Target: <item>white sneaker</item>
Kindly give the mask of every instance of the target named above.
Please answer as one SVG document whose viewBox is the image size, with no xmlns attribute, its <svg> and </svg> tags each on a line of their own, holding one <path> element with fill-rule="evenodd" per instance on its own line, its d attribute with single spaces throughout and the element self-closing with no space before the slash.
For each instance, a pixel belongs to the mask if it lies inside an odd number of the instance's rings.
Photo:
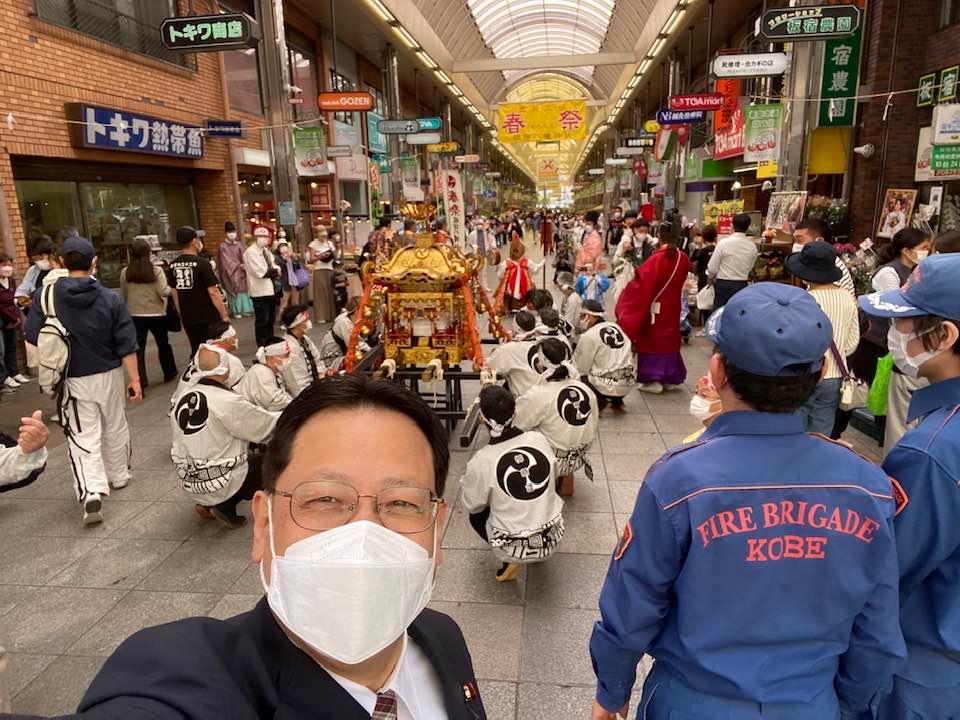
<svg viewBox="0 0 960 720">
<path fill-rule="evenodd" d="M 124 478 L 119 480 L 110 480 L 109 484 L 112 489 L 121 489 L 127 486 L 130 478 Z"/>
<path fill-rule="evenodd" d="M 653 394 L 661 394 L 664 390 L 663 385 L 659 382 L 653 382 L 649 383 L 642 383 L 638 384 L 638 389 L 642 392 Z"/>
<path fill-rule="evenodd" d="M 10 389 L 16 389 L 20 387 L 20 383 L 12 377 L 7 377 L 4 381 L 4 386 Z"/>
<path fill-rule="evenodd" d="M 84 516 L 83 521 L 85 525 L 89 525 L 102 522 L 103 518 L 101 510 L 102 506 L 100 495 L 97 493 L 89 493 L 84 501 Z"/>
<path fill-rule="evenodd" d="M 29 382 L 33 379 L 26 376 L 21 373 L 14 376 L 14 380 L 21 384 L 24 384 Z"/>
</svg>

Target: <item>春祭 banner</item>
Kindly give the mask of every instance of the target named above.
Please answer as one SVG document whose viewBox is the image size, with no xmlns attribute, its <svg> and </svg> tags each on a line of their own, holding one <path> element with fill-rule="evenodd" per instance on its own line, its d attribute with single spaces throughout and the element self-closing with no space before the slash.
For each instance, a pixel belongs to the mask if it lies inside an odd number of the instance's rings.
<svg viewBox="0 0 960 720">
<path fill-rule="evenodd" d="M 517 143 L 542 141 L 579 140 L 586 138 L 587 132 L 587 109 L 585 100 L 540 103 L 503 103 L 498 106 L 498 140 L 503 143 Z"/>
</svg>

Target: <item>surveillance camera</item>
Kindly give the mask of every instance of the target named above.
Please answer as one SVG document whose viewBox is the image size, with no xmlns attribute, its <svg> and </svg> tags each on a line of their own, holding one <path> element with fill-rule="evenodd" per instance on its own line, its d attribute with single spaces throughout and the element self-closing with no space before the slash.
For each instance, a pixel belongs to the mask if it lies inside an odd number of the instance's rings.
<svg viewBox="0 0 960 720">
<path fill-rule="evenodd" d="M 773 189 L 774 185 L 771 180 L 765 180 L 761 186 L 761 191 L 769 191 Z"/>
<path fill-rule="evenodd" d="M 303 93 L 303 91 L 300 87 L 293 85 L 288 85 L 288 91 L 294 94 L 299 95 Z"/>
<path fill-rule="evenodd" d="M 737 191 L 741 189 L 742 185 L 740 181 L 738 180 L 733 183 L 731 187 L 732 190 Z"/>
<path fill-rule="evenodd" d="M 867 144 L 860 146 L 855 147 L 853 151 L 856 154 L 868 159 L 874 155 L 875 151 L 875 146 L 871 143 L 867 143 Z"/>
</svg>

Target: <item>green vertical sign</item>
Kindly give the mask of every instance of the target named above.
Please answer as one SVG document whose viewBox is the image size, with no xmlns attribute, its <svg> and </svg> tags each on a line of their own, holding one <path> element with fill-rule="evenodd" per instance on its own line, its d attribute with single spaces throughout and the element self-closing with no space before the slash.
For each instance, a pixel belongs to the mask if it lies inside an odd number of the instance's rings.
<svg viewBox="0 0 960 720">
<path fill-rule="evenodd" d="M 862 25 L 850 37 L 827 40 L 824 45 L 824 59 L 822 73 L 819 115 L 819 127 L 835 127 L 850 126 L 854 124 L 856 109 L 856 100 L 851 99 L 857 95 L 861 47 Z"/>
</svg>

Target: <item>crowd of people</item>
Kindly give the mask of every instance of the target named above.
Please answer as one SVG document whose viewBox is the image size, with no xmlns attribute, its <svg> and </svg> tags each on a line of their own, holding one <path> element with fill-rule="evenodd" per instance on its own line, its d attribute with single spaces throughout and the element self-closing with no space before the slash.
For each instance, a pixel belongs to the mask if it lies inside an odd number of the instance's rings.
<svg viewBox="0 0 960 720">
<path fill-rule="evenodd" d="M 960 708 L 958 479 L 960 475 L 960 259 L 951 236 L 934 240 L 911 228 L 902 228 L 882 251 L 870 293 L 856 298 L 849 272 L 816 220 L 798 225 L 787 267 L 797 284 L 752 281 L 758 249 L 745 214 L 733 217 L 733 234 L 718 239 L 714 227 L 691 231 L 672 216 L 654 224 L 629 210 L 613 214 L 605 230 L 594 211 L 574 220 L 541 212 L 528 218 L 535 240 L 555 267 L 555 293 L 535 276 L 520 217 L 493 225 L 477 217 L 461 250 L 496 260 L 500 311 L 511 316 L 510 330 L 486 361 L 476 405 L 489 441 L 474 453 L 459 481 L 470 524 L 500 563 L 494 581 L 514 582 L 528 563 L 548 562 L 564 539 L 563 507 L 578 474 L 592 481 L 591 453 L 603 413 L 626 413 L 630 393 L 680 393 L 686 381 L 682 324 L 690 292 L 712 289 L 713 301 L 701 314 L 712 355 L 689 403 L 702 429 L 664 455 L 648 471 L 610 562 L 589 647 L 597 684 L 592 720 L 626 718 L 642 655 L 656 659 L 640 696 L 640 717 L 662 720 L 681 717 L 900 720 L 950 720 Z M 94 680 L 77 709 L 84 717 L 169 717 L 484 718 L 482 699 L 466 643 L 452 619 L 426 608 L 437 572 L 449 461 L 448 432 L 423 399 L 399 382 L 339 371 L 358 303 L 336 296 L 339 243 L 330 235 L 313 241 L 302 256 L 264 227 L 244 249 L 228 223 L 215 266 L 192 227 L 176 231 L 181 253 L 164 268 L 144 242 L 134 245 L 117 294 L 96 281 L 96 251 L 86 239 L 71 235 L 58 250 L 42 238 L 31 247 L 32 266 L 13 294 L 16 314 L 0 310 L 5 332 L 21 328 L 38 361 L 38 385 L 55 395 L 85 523 L 101 522 L 106 498 L 129 483 L 130 435 L 123 406 L 143 398 L 146 337 L 155 337 L 164 382 L 178 381 L 170 399 L 171 460 L 198 515 L 236 529 L 248 521 L 237 505 L 248 500 L 265 598 L 252 611 L 225 621 L 199 617 L 141 631 L 119 646 Z M 838 442 L 860 386 L 875 384 L 889 354 L 885 458 L 880 468 Z M 46 461 L 47 427 L 35 413 L 0 448 L 0 492 L 34 482 Z M 375 263 L 414 241 L 415 226 L 386 223 L 373 232 L 360 256 Z M 250 368 L 238 358 L 235 318 L 253 313 L 257 348 Z M 191 343 L 185 371 L 178 370 L 167 335 L 175 318 Z M 309 335 L 315 321 L 332 324 L 318 346 Z M 13 287 L 8 261 L 0 260 L 0 291 Z M 438 242 L 453 242 L 437 223 Z"/>
</svg>

